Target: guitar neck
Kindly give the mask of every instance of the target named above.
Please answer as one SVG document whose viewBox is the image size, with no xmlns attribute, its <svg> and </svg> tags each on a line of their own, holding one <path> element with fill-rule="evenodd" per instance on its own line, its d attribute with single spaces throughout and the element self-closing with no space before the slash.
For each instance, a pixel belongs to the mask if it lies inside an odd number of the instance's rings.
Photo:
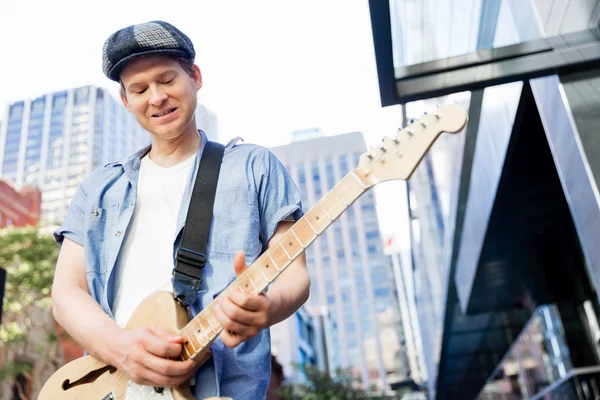
<svg viewBox="0 0 600 400">
<path fill-rule="evenodd" d="M 214 300 L 195 317 L 181 330 L 180 335 L 187 339 L 182 356 L 184 360 L 192 358 L 203 350 L 214 341 L 223 328 L 217 319 L 214 309 L 214 305 L 221 297 L 233 290 L 240 290 L 246 293 L 256 295 L 263 291 L 328 227 L 356 200 L 369 188 L 373 185 L 358 168 L 351 171 L 338 183 L 316 204 L 288 230 L 276 244 L 270 247 Z"/>
</svg>

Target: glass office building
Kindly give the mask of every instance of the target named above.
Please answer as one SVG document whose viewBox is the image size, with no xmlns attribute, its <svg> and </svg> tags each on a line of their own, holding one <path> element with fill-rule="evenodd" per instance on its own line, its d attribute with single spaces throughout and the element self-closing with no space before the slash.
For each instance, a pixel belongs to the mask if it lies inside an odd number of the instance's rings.
<svg viewBox="0 0 600 400">
<path fill-rule="evenodd" d="M 401 369 L 400 344 L 401 330 L 392 269 L 389 260 L 384 253 L 375 206 L 374 192 L 370 190 L 365 193 L 307 249 L 307 260 L 312 281 L 308 308 L 321 309 L 326 306 L 337 326 L 337 358 L 343 368 L 351 367 L 366 386 L 374 384 L 380 387 L 389 388 Z M 299 141 L 272 149 L 286 167 L 297 184 L 303 196 L 303 206 L 306 212 L 350 171 L 357 166 L 359 155 L 367 150 L 362 134 L 356 132 L 329 137 L 318 137 Z"/>
<path fill-rule="evenodd" d="M 468 114 L 467 126 L 457 134 L 444 133 L 431 148 L 407 184 L 409 208 L 416 303 L 429 382 L 429 397 L 439 399 L 594 399 L 600 397 L 599 309 L 600 271 L 600 199 L 598 187 L 600 168 L 598 129 L 600 125 L 600 2 L 596 0 L 381 0 L 370 0 L 371 13 L 382 105 L 401 104 L 406 124 L 445 103 L 458 103 Z"/>
<path fill-rule="evenodd" d="M 60 223 L 65 216 L 70 201 L 79 183 L 95 168 L 120 159 L 149 142 L 149 137 L 120 102 L 114 99 L 106 90 L 92 86 L 86 86 L 64 91 L 50 93 L 32 100 L 28 99 L 10 104 L 6 107 L 0 133 L 0 178 L 10 182 L 18 189 L 26 185 L 39 187 L 42 192 L 42 220 L 53 223 Z"/>
</svg>

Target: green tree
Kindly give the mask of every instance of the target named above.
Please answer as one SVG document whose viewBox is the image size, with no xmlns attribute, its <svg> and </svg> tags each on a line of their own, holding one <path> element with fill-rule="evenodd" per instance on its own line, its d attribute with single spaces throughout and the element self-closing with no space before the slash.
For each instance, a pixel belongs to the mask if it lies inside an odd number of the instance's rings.
<svg viewBox="0 0 600 400">
<path fill-rule="evenodd" d="M 394 399 L 398 397 L 390 397 L 383 394 L 372 391 L 368 392 L 360 388 L 360 379 L 353 376 L 350 370 L 337 369 L 335 378 L 314 366 L 308 365 L 295 365 L 296 368 L 303 371 L 306 377 L 306 381 L 302 383 L 288 383 L 283 385 L 278 391 L 278 395 L 284 400 L 342 400 L 369 399 Z"/>
<path fill-rule="evenodd" d="M 0 380 L 13 380 L 18 374 L 27 374 L 32 366 L 28 363 L 19 362 L 9 355 L 17 349 L 22 353 L 24 349 L 30 349 L 28 342 L 33 321 L 28 317 L 28 313 L 33 307 L 49 312 L 51 306 L 50 291 L 59 248 L 50 234 L 42 234 L 36 226 L 25 228 L 11 228 L 0 230 L 0 266 L 6 270 L 7 276 L 0 334 Z M 47 344 L 56 344 L 57 339 L 55 329 L 45 333 Z M 36 342 L 36 351 L 43 352 L 47 346 Z"/>
</svg>

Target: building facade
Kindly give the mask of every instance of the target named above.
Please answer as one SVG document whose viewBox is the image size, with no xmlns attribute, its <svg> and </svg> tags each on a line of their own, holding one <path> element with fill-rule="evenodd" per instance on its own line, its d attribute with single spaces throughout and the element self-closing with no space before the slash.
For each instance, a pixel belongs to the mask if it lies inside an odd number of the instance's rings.
<svg viewBox="0 0 600 400">
<path fill-rule="evenodd" d="M 325 355 L 318 353 L 317 345 L 317 332 L 311 317 L 308 313 L 305 307 L 301 307 L 295 314 L 270 328 L 271 334 L 271 340 L 272 354 L 283 369 L 283 375 L 286 383 L 300 383 L 305 381 L 304 372 L 297 366 L 318 366 L 319 362 Z"/>
<path fill-rule="evenodd" d="M 393 268 L 393 275 L 395 286 L 395 294 L 398 298 L 399 314 L 401 318 L 402 335 L 401 336 L 401 354 L 400 359 L 402 367 L 399 373 L 399 381 L 408 384 L 412 381 L 415 386 L 422 385 L 427 382 L 427 374 L 423 356 L 423 351 L 421 337 L 415 300 L 415 281 L 413 271 L 410 264 L 403 262 L 403 258 L 394 235 L 387 235 L 384 239 L 384 252 L 388 257 Z"/>
<path fill-rule="evenodd" d="M 41 207 L 41 193 L 38 188 L 25 187 L 19 193 L 8 183 L 0 180 L 0 229 L 10 226 L 18 227 L 31 226 L 37 225 L 40 219 Z"/>
<path fill-rule="evenodd" d="M 69 204 L 79 183 L 95 168 L 120 159 L 149 142 L 149 137 L 126 109 L 105 90 L 94 86 L 87 86 L 58 92 L 50 93 L 32 100 L 28 99 L 10 104 L 5 108 L 0 134 L 0 178 L 9 182 L 19 189 L 24 186 L 38 187 L 42 193 L 42 220 L 52 223 L 60 223 L 65 216 Z"/>
<path fill-rule="evenodd" d="M 389 388 L 401 367 L 399 359 L 401 330 L 398 312 L 397 299 L 394 295 L 393 276 L 389 262 L 383 251 L 373 191 L 367 191 L 336 220 L 307 250 L 307 261 L 310 274 L 313 281 L 308 306 L 313 307 L 328 307 L 337 326 L 338 336 L 335 350 L 342 368 L 352 368 L 366 386 L 373 384 L 383 388 Z M 290 172 L 302 194 L 304 208 L 306 212 L 321 199 L 328 191 L 357 165 L 360 154 L 367 150 L 362 134 L 356 132 L 346 134 L 300 141 L 272 149 Z"/>
<path fill-rule="evenodd" d="M 431 399 L 591 399 L 600 397 L 599 307 L 600 273 L 600 219 L 598 129 L 600 125 L 600 65 L 598 31 L 600 24 L 600 2 L 593 0 L 456 0 L 452 1 L 370 0 L 382 104 L 401 104 L 405 125 L 416 128 L 410 121 L 436 109 L 436 104 L 457 103 L 468 113 L 468 125 L 458 134 L 443 134 L 433 145 L 408 182 L 408 198 L 398 200 L 409 202 L 412 269 L 415 274 L 415 295 Z"/>
</svg>

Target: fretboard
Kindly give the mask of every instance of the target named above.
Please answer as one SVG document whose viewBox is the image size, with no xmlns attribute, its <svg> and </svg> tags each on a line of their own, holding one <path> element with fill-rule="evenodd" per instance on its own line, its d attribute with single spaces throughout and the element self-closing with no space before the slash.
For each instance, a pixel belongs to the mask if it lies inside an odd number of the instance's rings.
<svg viewBox="0 0 600 400">
<path fill-rule="evenodd" d="M 214 300 L 195 317 L 181 330 L 180 335 L 187 339 L 182 356 L 186 360 L 193 357 L 214 341 L 223 328 L 215 315 L 214 304 L 231 290 L 240 290 L 246 293 L 256 295 L 262 292 L 328 227 L 357 199 L 372 185 L 361 176 L 357 170 L 352 170 L 284 234 L 276 244 L 270 247 Z"/>
</svg>

